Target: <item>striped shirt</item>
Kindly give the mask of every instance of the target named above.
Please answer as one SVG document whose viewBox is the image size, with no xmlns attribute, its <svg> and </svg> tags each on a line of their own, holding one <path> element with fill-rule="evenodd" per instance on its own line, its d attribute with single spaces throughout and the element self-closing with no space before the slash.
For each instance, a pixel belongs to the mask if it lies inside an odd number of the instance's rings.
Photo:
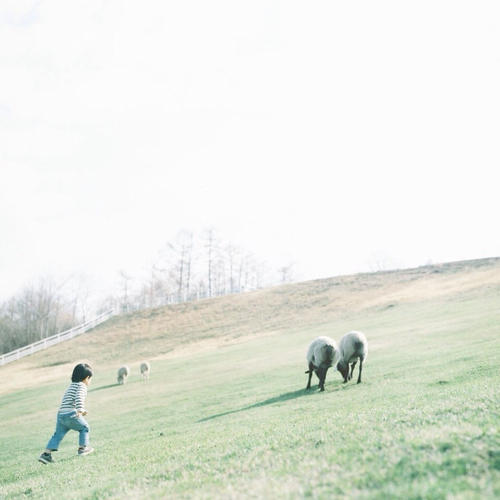
<svg viewBox="0 0 500 500">
<path fill-rule="evenodd" d="M 81 382 L 72 382 L 66 390 L 63 397 L 59 410 L 60 413 L 68 412 L 72 410 L 76 410 L 79 412 L 85 412 L 85 403 L 87 392 L 87 387 L 85 383 Z"/>
</svg>

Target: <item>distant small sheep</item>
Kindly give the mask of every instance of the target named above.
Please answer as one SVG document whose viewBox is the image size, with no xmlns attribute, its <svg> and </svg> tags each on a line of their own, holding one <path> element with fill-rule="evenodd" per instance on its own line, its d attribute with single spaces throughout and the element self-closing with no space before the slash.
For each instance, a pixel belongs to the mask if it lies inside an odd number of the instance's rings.
<svg viewBox="0 0 500 500">
<path fill-rule="evenodd" d="M 364 334 L 356 331 L 351 331 L 342 337 L 339 343 L 339 360 L 337 366 L 338 371 L 342 374 L 345 383 L 352 378 L 353 372 L 356 364 L 359 358 L 359 373 L 357 383 L 361 383 L 361 378 L 363 362 L 366 360 L 368 352 L 368 343 Z M 350 371 L 349 370 L 349 364 L 351 364 Z"/>
<path fill-rule="evenodd" d="M 144 381 L 149 379 L 149 377 L 151 369 L 150 363 L 146 361 L 145 361 L 141 363 L 140 367 L 140 371 Z"/>
<path fill-rule="evenodd" d="M 130 372 L 130 370 L 128 366 L 124 365 L 125 366 L 120 367 L 118 371 L 118 375 L 117 378 L 118 384 L 125 384 L 128 376 L 129 376 Z"/>
<path fill-rule="evenodd" d="M 306 388 L 306 389 L 310 389 L 311 385 L 312 372 L 314 371 L 319 379 L 319 385 L 320 391 L 324 391 L 324 387 L 326 375 L 329 368 L 334 365 L 338 357 L 338 349 L 334 340 L 325 336 L 320 336 L 313 340 L 309 346 L 306 357 L 309 369 L 304 373 L 309 374 L 308 382 Z"/>
</svg>

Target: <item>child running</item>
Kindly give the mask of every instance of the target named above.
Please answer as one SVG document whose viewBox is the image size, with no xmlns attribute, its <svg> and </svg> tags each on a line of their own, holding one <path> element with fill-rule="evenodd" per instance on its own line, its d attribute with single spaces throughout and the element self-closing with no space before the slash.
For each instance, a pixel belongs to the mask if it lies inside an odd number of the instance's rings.
<svg viewBox="0 0 500 500">
<path fill-rule="evenodd" d="M 54 463 L 51 452 L 57 451 L 60 443 L 69 430 L 74 430 L 79 432 L 79 442 L 78 455 L 83 456 L 95 451 L 89 445 L 89 426 L 83 416 L 87 415 L 85 404 L 87 389 L 92 376 L 92 368 L 87 364 L 79 364 L 74 367 L 71 379 L 72 382 L 65 392 L 58 412 L 55 432 L 49 441 L 45 450 L 37 459 L 44 464 Z"/>
</svg>

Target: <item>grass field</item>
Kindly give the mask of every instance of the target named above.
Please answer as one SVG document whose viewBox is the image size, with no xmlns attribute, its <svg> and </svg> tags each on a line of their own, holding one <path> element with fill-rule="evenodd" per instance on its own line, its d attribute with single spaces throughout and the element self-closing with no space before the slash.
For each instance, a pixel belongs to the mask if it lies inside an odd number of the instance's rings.
<svg viewBox="0 0 500 500">
<path fill-rule="evenodd" d="M 402 273 L 382 273 L 299 284 L 256 293 L 116 319 L 93 332 L 42 353 L 0 368 L 0 498 L 383 498 L 481 499 L 500 498 L 500 260 L 487 262 Z M 364 330 L 371 347 L 363 372 L 363 384 L 343 384 L 339 372 L 328 371 L 325 393 L 304 390 L 307 381 L 305 355 L 308 343 L 317 335 L 328 335 L 337 340 L 350 329 Z M 77 433 L 68 434 L 54 457 L 57 463 L 45 466 L 36 461 L 54 429 L 55 414 L 74 364 L 87 357 L 96 370 L 87 398 L 93 455 L 76 457 Z M 133 371 L 126 386 L 115 385 L 116 370 L 123 359 L 129 363 Z M 153 361 L 151 379 L 143 384 L 137 367 L 144 356 Z M 193 339 L 185 337 L 191 328 Z"/>
</svg>

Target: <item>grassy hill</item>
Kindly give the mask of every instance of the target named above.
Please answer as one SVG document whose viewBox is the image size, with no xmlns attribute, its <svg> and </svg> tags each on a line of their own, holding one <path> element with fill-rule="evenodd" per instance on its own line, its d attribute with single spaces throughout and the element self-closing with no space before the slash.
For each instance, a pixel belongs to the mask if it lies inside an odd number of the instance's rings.
<svg viewBox="0 0 500 500">
<path fill-rule="evenodd" d="M 400 271 L 363 274 L 312 281 L 117 317 L 78 338 L 1 368 L 0 401 L 0 498 L 164 498 L 494 498 L 500 496 L 500 259 L 485 259 Z M 76 433 L 68 434 L 55 458 L 57 463 L 46 467 L 35 461 L 53 431 L 54 416 L 74 363 L 87 359 L 96 371 L 88 397 L 91 440 L 97 452 L 87 457 L 76 457 Z M 371 345 L 362 384 L 343 384 L 340 375 L 332 370 L 328 373 L 325 392 L 305 391 L 305 350 L 316 335 L 328 335 L 337 340 L 351 328 L 364 331 Z M 125 362 L 133 369 L 128 385 L 116 386 L 116 369 Z M 137 367 L 143 358 L 152 361 L 152 374 L 149 383 L 141 382 Z"/>
</svg>

